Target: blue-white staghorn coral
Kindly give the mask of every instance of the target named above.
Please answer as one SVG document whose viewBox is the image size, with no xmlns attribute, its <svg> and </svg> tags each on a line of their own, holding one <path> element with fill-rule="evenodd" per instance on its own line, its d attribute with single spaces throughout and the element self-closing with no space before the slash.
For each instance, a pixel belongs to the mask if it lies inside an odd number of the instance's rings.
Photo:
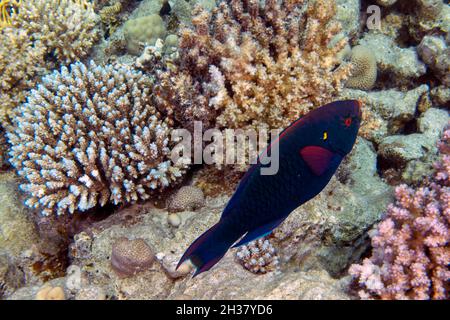
<svg viewBox="0 0 450 320">
<path fill-rule="evenodd" d="M 45 215 L 79 211 L 85 211 L 98 205 L 102 206 L 109 202 L 116 204 L 126 203 L 148 198 L 152 191 L 166 187 L 184 173 L 185 166 L 182 162 L 174 164 L 169 158 L 170 136 L 171 129 L 167 121 L 160 120 L 160 116 L 151 103 L 151 80 L 140 72 L 133 71 L 123 66 L 111 66 L 101 67 L 91 63 L 88 67 L 81 63 L 74 63 L 69 68 L 63 67 L 60 72 L 56 71 L 43 79 L 41 85 L 29 92 L 26 103 L 20 106 L 14 119 L 14 127 L 7 135 L 11 148 L 10 153 L 10 162 L 25 181 L 21 186 L 22 190 L 28 194 L 27 205 L 39 209 Z"/>
</svg>

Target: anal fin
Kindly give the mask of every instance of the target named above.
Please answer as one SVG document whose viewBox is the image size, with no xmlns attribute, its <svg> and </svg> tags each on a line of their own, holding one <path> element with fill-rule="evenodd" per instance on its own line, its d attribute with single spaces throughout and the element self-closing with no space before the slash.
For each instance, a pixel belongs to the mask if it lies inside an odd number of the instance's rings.
<svg viewBox="0 0 450 320">
<path fill-rule="evenodd" d="M 232 246 L 232 248 L 238 247 L 252 241 L 265 236 L 271 233 L 273 229 L 277 227 L 283 220 L 284 222 L 285 216 L 284 218 L 277 220 L 274 221 L 264 225 L 252 231 L 249 231 L 242 239 Z"/>
</svg>

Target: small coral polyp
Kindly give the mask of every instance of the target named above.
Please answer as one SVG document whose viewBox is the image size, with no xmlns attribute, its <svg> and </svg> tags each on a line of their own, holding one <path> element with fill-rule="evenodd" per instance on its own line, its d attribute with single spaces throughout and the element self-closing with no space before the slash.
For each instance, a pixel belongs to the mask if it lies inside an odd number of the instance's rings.
<svg viewBox="0 0 450 320">
<path fill-rule="evenodd" d="M 20 186 L 29 196 L 26 202 L 28 206 L 41 209 L 44 215 L 88 210 L 98 205 L 102 206 L 109 202 L 120 204 L 149 198 L 153 191 L 166 187 L 184 173 L 185 165 L 181 163 L 173 163 L 169 158 L 170 149 L 169 138 L 171 128 L 167 121 L 163 121 L 154 107 L 150 104 L 151 94 L 151 80 L 141 73 L 122 66 L 114 66 L 99 67 L 92 62 L 88 68 L 82 63 L 71 64 L 70 69 L 65 67 L 43 78 L 41 85 L 29 92 L 26 103 L 20 106 L 14 119 L 14 125 L 7 134 L 11 146 L 10 153 L 10 162 L 16 168 L 19 175 L 27 181 Z"/>
</svg>

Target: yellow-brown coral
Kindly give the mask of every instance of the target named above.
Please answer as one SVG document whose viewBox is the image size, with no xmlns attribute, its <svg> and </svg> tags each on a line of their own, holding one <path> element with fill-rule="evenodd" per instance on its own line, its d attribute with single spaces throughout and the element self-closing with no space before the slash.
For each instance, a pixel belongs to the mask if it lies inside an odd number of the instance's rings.
<svg viewBox="0 0 450 320">
<path fill-rule="evenodd" d="M 241 128 L 263 125 L 273 128 L 285 127 L 291 122 L 312 109 L 329 101 L 335 96 L 341 87 L 341 83 L 349 73 L 349 67 L 336 68 L 337 60 L 336 55 L 345 47 L 346 39 L 343 39 L 333 46 L 328 46 L 333 38 L 339 33 L 340 25 L 332 20 L 336 9 L 335 1 L 318 0 L 303 6 L 303 1 L 282 1 L 268 0 L 261 8 L 257 0 L 233 0 L 229 2 L 222 2 L 216 10 L 211 14 L 198 7 L 194 13 L 193 28 L 185 28 L 180 33 L 180 66 L 178 70 L 159 73 L 159 84 L 156 89 L 158 94 L 157 104 L 160 109 L 173 117 L 187 128 L 191 127 L 194 120 L 202 121 L 205 127 L 215 127 Z"/>
<path fill-rule="evenodd" d="M 60 286 L 54 287 L 47 285 L 38 291 L 35 297 L 36 300 L 65 300 L 65 295 L 64 291 Z"/>
<path fill-rule="evenodd" d="M 2 124 L 6 122 L 10 111 L 19 104 L 24 101 L 25 92 L 36 84 L 38 75 L 44 73 L 44 69 L 41 67 L 45 52 L 45 48 L 40 41 L 30 41 L 29 36 L 24 30 L 7 27 L 0 31 L 0 99 L 1 103 L 0 108 L 0 120 Z"/>
<path fill-rule="evenodd" d="M 347 80 L 346 85 L 347 87 L 356 89 L 365 90 L 370 90 L 374 85 L 376 80 L 377 74 L 377 68 L 376 59 L 374 55 L 371 50 L 363 46 L 359 45 L 352 48 L 352 54 L 351 58 L 352 70 L 351 77 Z"/>
<path fill-rule="evenodd" d="M 112 5 L 106 6 L 102 8 L 99 12 L 100 20 L 101 18 L 102 23 L 108 26 L 110 34 L 113 33 L 118 23 L 118 15 L 121 11 L 122 9 L 122 5 L 120 1 L 118 1 Z"/>
<path fill-rule="evenodd" d="M 0 0 L 0 29 L 6 26 L 12 25 L 11 24 L 11 14 L 13 14 L 17 9 L 20 3 L 18 0 Z"/>
<path fill-rule="evenodd" d="M 54 68 L 55 56 L 59 63 L 68 63 L 83 58 L 98 36 L 95 27 L 98 19 L 91 3 L 81 0 L 24 0 L 20 1 L 14 0 L 5 0 L 0 3 L 2 22 L 0 26 L 0 98 L 2 102 L 0 108 L 0 120 L 4 123 L 8 119 L 8 115 L 12 109 L 24 101 L 25 92 L 35 86 L 40 76 L 45 74 L 47 69 Z M 14 10 L 5 8 L 16 8 Z"/>
<path fill-rule="evenodd" d="M 67 64 L 78 60 L 87 54 L 90 48 L 98 38 L 98 32 L 95 25 L 99 22 L 99 17 L 95 14 L 93 6 L 90 2 L 69 0 L 23 0 L 20 4 L 20 8 L 19 12 L 11 16 L 11 26 L 26 31 L 30 38 L 41 41 L 47 49 L 47 54 L 55 55 L 59 62 Z"/>
</svg>

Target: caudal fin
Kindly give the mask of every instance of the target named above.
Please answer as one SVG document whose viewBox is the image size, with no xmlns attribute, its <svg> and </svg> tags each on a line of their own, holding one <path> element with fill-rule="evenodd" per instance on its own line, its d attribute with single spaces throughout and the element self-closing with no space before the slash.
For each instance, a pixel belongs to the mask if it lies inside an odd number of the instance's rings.
<svg viewBox="0 0 450 320">
<path fill-rule="evenodd" d="M 218 262 L 225 254 L 231 246 L 241 235 L 233 235 L 233 232 L 227 226 L 223 219 L 220 221 L 204 233 L 193 242 L 183 255 L 178 263 L 177 268 L 187 260 L 190 260 L 196 268 L 196 271 L 193 276 L 194 277 L 203 272 L 208 270 Z"/>
</svg>

